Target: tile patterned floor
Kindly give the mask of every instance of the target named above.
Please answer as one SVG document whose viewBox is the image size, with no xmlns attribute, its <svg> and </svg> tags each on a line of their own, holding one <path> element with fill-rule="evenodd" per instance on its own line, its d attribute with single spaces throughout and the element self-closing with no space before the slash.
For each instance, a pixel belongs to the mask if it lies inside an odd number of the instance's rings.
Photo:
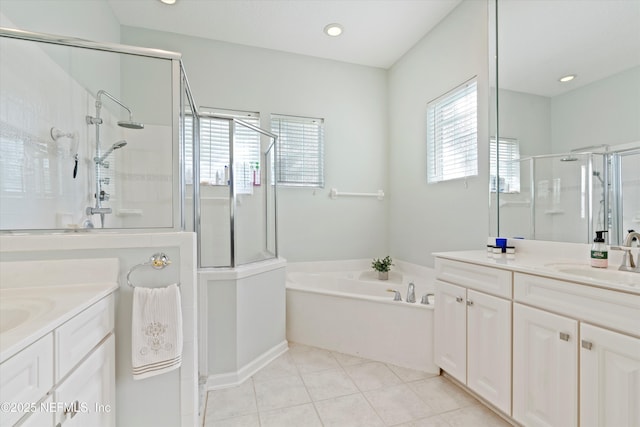
<svg viewBox="0 0 640 427">
<path fill-rule="evenodd" d="M 497 416 L 464 391 L 445 378 L 382 363 L 298 344 L 290 343 L 289 350 L 240 386 L 208 392 L 204 427 L 359 427 L 393 426 L 414 427 L 509 427 L 508 423 Z"/>
</svg>

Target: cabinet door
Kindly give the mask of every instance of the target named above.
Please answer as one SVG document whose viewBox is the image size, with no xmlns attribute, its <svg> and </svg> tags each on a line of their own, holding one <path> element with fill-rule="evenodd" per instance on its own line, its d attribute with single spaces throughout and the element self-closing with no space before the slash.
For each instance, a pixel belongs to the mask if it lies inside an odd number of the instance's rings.
<svg viewBox="0 0 640 427">
<path fill-rule="evenodd" d="M 114 335 L 110 334 L 108 339 L 104 342 L 83 362 L 71 373 L 55 391 L 55 399 L 57 403 L 65 405 L 64 411 L 60 413 L 58 421 L 65 427 L 113 427 L 115 423 L 114 405 L 115 401 L 115 372 Z M 75 411 L 70 411 L 68 406 L 74 404 Z"/>
<path fill-rule="evenodd" d="M 468 289 L 467 294 L 467 386 L 486 399 L 507 414 L 511 414 L 511 301 L 491 296 Z"/>
<path fill-rule="evenodd" d="M 576 320 L 571 319 L 519 304 L 514 304 L 513 323 L 513 417 L 520 423 L 527 426 L 569 427 L 577 426 L 578 374 L 578 325 Z"/>
<path fill-rule="evenodd" d="M 582 323 L 580 327 L 581 336 L 580 361 L 580 418 L 582 427 L 603 426 L 640 426 L 640 339 L 596 327 Z"/>
<path fill-rule="evenodd" d="M 435 364 L 462 383 L 466 383 L 466 307 L 465 288 L 436 280 L 435 287 L 435 319 L 435 349 Z"/>
</svg>

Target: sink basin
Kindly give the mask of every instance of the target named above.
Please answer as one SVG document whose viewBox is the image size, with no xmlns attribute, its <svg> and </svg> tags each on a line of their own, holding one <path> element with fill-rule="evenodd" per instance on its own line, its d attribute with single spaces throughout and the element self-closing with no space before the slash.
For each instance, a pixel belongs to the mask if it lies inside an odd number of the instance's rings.
<svg viewBox="0 0 640 427">
<path fill-rule="evenodd" d="M 22 325 L 28 321 L 36 318 L 42 314 L 51 310 L 55 305 L 52 299 L 35 297 L 29 298 L 20 297 L 16 298 L 8 297 L 3 297 L 1 301 L 0 310 L 0 333 L 4 333 L 14 329 Z"/>
<path fill-rule="evenodd" d="M 640 286 L 640 274 L 638 273 L 621 271 L 617 270 L 617 267 L 611 267 L 604 269 L 594 268 L 587 264 L 573 263 L 552 263 L 545 266 L 561 273 L 579 276 L 589 278 L 596 281 L 600 280 L 628 286 Z"/>
</svg>

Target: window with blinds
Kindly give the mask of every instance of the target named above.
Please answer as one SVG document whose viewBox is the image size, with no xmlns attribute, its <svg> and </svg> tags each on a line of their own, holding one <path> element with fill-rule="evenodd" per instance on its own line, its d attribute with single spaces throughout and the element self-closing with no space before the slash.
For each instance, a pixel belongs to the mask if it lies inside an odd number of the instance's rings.
<svg viewBox="0 0 640 427">
<path fill-rule="evenodd" d="M 520 193 L 520 158 L 519 143 L 517 139 L 500 138 L 498 147 L 495 137 L 490 139 L 490 191 L 495 193 L 498 189 L 500 193 Z"/>
<path fill-rule="evenodd" d="M 477 84 L 476 77 L 429 103 L 427 109 L 427 182 L 432 183 L 478 175 L 477 136 Z"/>
<path fill-rule="evenodd" d="M 211 185 L 226 185 L 229 177 L 230 152 L 229 127 L 233 125 L 231 121 L 224 118 L 209 116 L 203 113 L 200 117 L 200 183 Z M 237 192 L 250 192 L 253 184 L 253 172 L 260 170 L 260 134 L 240 124 L 235 124 L 234 145 L 235 183 Z M 224 110 L 213 110 L 211 114 L 232 118 L 236 118 L 253 125 L 260 126 L 259 113 Z M 190 171 L 192 159 L 192 147 L 186 145 L 185 150 L 186 169 Z M 185 140 L 191 140 L 192 118 L 187 115 L 185 126 Z"/>
<path fill-rule="evenodd" d="M 324 156 L 323 152 L 324 140 L 324 119 L 277 115 L 271 115 L 271 128 L 273 133 L 279 136 L 278 142 L 277 159 L 278 168 L 276 172 L 275 181 L 280 185 L 293 186 L 324 187 Z"/>
</svg>

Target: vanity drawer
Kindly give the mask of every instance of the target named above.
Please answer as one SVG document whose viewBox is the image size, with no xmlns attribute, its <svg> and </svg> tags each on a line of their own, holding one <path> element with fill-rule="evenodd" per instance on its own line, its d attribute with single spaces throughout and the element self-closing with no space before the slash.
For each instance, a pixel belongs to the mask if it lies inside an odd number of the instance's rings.
<svg viewBox="0 0 640 427">
<path fill-rule="evenodd" d="M 0 411 L 0 426 L 11 426 L 23 416 L 33 411 L 29 408 L 24 408 L 25 405 L 37 404 L 52 388 L 54 383 L 53 338 L 52 334 L 50 333 L 29 346 L 0 365 L 0 402 L 9 405 L 5 410 Z"/>
<path fill-rule="evenodd" d="M 514 273 L 514 300 L 586 322 L 627 333 L 636 336 L 640 336 L 640 295 L 636 295 L 605 289 L 562 281 L 549 278 L 521 273 Z"/>
<path fill-rule="evenodd" d="M 490 294 L 510 299 L 512 298 L 512 273 L 509 271 L 462 262 L 438 258 L 435 265 L 437 278 L 447 282 L 484 292 Z"/>
<path fill-rule="evenodd" d="M 79 362 L 114 329 L 114 307 L 113 296 L 109 295 L 85 310 L 55 330 L 56 358 L 55 381 L 59 381 Z"/>
</svg>

